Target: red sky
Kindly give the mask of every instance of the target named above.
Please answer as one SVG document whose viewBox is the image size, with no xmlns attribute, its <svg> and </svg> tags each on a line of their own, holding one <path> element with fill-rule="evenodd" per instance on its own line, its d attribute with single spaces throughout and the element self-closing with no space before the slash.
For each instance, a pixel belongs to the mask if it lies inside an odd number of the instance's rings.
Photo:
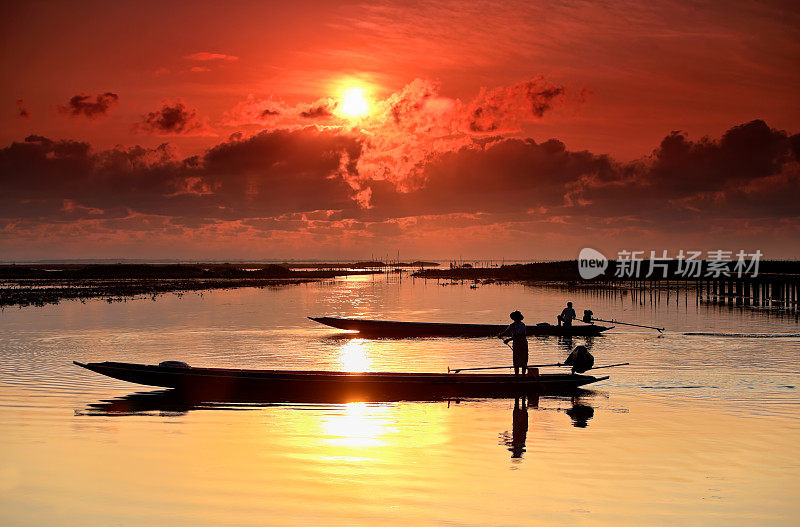
<svg viewBox="0 0 800 527">
<path fill-rule="evenodd" d="M 2 9 L 0 111 L 0 249 L 3 260 L 50 258 L 357 258 L 386 254 L 433 258 L 455 257 L 529 259 L 572 257 L 585 245 L 612 252 L 623 249 L 759 249 L 772 258 L 799 257 L 800 123 L 800 10 L 793 2 L 616 2 L 609 6 L 591 2 L 394 2 L 351 4 L 332 2 L 33 2 L 5 3 Z M 342 96 L 351 88 L 362 89 L 368 108 L 365 116 L 348 115 Z"/>
</svg>

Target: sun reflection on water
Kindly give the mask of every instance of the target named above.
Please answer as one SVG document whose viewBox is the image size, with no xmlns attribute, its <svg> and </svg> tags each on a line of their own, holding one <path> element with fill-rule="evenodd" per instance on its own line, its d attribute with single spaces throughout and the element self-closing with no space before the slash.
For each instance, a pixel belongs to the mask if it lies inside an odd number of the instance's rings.
<svg viewBox="0 0 800 527">
<path fill-rule="evenodd" d="M 388 408 L 361 402 L 355 402 L 344 405 L 343 411 L 334 415 L 328 415 L 323 422 L 324 442 L 330 445 L 353 447 L 367 447 L 384 446 L 385 443 L 382 438 L 387 432 L 387 418 Z"/>
<path fill-rule="evenodd" d="M 363 372 L 370 369 L 372 362 L 368 354 L 367 343 L 365 339 L 353 339 L 348 341 L 341 347 L 340 354 L 340 360 L 343 371 L 356 372 Z"/>
</svg>

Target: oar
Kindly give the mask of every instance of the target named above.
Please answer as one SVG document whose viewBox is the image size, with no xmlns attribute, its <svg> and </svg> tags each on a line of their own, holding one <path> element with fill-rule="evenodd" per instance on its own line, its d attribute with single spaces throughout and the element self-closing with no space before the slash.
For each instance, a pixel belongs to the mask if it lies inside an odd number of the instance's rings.
<svg viewBox="0 0 800 527">
<path fill-rule="evenodd" d="M 595 318 L 591 318 L 592 321 L 606 322 L 614 324 L 626 325 L 645 328 L 652 329 L 659 331 L 659 333 L 663 333 L 665 329 L 664 327 L 659 328 L 652 326 L 621 322 L 614 319 L 610 320 L 607 320 Z"/>
<path fill-rule="evenodd" d="M 600 369 L 627 365 L 631 364 L 627 362 L 624 363 L 620 363 L 608 365 L 594 367 L 589 369 L 593 370 L 596 369 Z"/>
<path fill-rule="evenodd" d="M 486 370 L 493 369 L 510 369 L 514 366 L 493 366 L 491 367 L 478 367 L 464 368 L 452 369 L 448 367 L 448 373 L 458 373 L 462 371 Z M 565 366 L 561 363 L 550 364 L 528 365 L 525 367 L 529 368 L 546 367 Z"/>
<path fill-rule="evenodd" d="M 488 370 L 491 369 L 509 369 L 514 367 L 512 366 L 493 366 L 491 367 L 478 367 L 464 368 L 452 369 L 448 367 L 448 373 L 458 373 L 462 371 Z M 569 366 L 562 363 L 556 363 L 552 364 L 547 364 L 527 365 L 526 368 L 556 367 L 563 366 Z M 631 364 L 628 362 L 620 363 L 589 368 L 593 370 L 621 366 Z"/>
</svg>

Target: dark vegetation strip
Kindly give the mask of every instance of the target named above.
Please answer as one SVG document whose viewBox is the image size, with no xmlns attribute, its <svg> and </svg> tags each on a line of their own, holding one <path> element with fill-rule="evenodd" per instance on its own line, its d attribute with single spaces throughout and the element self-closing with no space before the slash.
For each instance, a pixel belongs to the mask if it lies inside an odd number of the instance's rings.
<svg viewBox="0 0 800 527">
<path fill-rule="evenodd" d="M 343 270 L 326 270 L 292 271 L 281 265 L 256 265 L 238 266 L 229 264 L 167 265 L 127 264 L 95 265 L 73 265 L 10 265 L 0 266 L 0 307 L 17 306 L 42 306 L 48 304 L 55 304 L 68 299 L 84 301 L 93 298 L 106 298 L 107 302 L 120 301 L 130 297 L 153 296 L 169 293 L 250 287 L 273 287 L 310 282 L 342 275 L 366 273 Z"/>
<path fill-rule="evenodd" d="M 602 275 L 591 280 L 585 280 L 580 276 L 577 260 L 506 265 L 495 267 L 473 267 L 468 265 L 446 269 L 424 269 L 414 272 L 412 276 L 422 278 L 460 280 L 534 281 L 583 282 L 590 285 L 614 282 L 630 282 L 632 277 L 616 277 L 618 261 L 612 260 L 608 261 L 608 267 Z M 678 273 L 678 262 L 674 260 L 668 262 L 667 275 L 665 279 L 661 268 L 656 267 L 652 276 L 646 279 L 650 265 L 649 260 L 643 260 L 641 264 L 638 280 L 709 280 L 704 274 L 708 266 L 704 263 L 702 267 L 703 272 L 699 278 L 688 278 Z M 760 261 L 759 268 L 759 276 L 764 277 L 778 275 L 800 275 L 800 261 Z M 729 264 L 732 271 L 736 262 Z"/>
</svg>

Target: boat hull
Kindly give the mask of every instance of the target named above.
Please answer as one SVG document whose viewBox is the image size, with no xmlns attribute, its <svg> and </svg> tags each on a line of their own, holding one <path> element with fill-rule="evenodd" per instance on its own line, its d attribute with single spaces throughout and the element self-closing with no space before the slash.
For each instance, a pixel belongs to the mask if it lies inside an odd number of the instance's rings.
<svg viewBox="0 0 800 527">
<path fill-rule="evenodd" d="M 568 393 L 582 386 L 606 379 L 586 375 L 550 374 L 519 376 L 508 374 L 468 374 L 348 372 L 257 370 L 160 366 L 114 362 L 86 363 L 74 362 L 81 367 L 117 379 L 138 384 L 176 389 L 197 398 L 209 397 L 218 400 L 241 399 L 249 397 L 288 401 L 337 397 L 342 400 L 413 400 L 464 397 L 510 397 L 531 394 L 551 394 Z"/>
<path fill-rule="evenodd" d="M 409 322 L 327 317 L 307 317 L 313 321 L 339 329 L 359 331 L 362 335 L 384 337 L 492 337 L 505 330 L 508 325 L 449 323 Z M 613 327 L 588 324 L 573 325 L 568 327 L 542 323 L 526 326 L 528 336 L 548 335 L 561 336 L 596 336 Z"/>
</svg>

